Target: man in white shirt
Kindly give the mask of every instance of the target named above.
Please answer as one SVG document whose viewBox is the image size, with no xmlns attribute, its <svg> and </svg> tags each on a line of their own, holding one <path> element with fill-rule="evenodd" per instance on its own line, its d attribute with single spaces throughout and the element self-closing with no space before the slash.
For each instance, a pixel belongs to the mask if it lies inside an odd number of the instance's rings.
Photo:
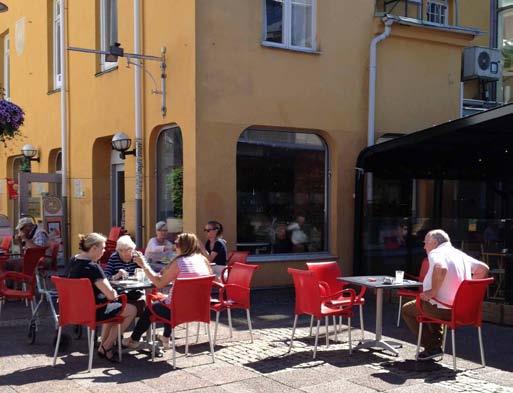
<svg viewBox="0 0 513 393">
<path fill-rule="evenodd" d="M 424 248 L 427 254 L 429 262 L 429 268 L 424 280 L 422 291 L 420 295 L 424 312 L 428 315 L 438 319 L 451 320 L 451 310 L 442 303 L 452 305 L 459 286 L 463 280 L 486 278 L 488 274 L 488 266 L 452 246 L 448 234 L 442 230 L 438 229 L 427 232 L 424 242 Z M 443 331 L 442 326 L 438 324 L 425 324 L 420 341 L 425 350 L 419 354 L 419 360 L 425 360 L 442 356 L 442 345 Z M 402 316 L 411 331 L 418 337 L 419 325 L 416 318 L 419 313 L 414 300 L 405 304 L 402 308 Z"/>
</svg>

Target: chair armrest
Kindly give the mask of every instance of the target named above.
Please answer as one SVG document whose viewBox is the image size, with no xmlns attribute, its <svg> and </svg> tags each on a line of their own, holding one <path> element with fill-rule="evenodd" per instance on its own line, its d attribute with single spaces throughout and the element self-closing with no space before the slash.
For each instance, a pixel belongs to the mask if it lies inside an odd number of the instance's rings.
<svg viewBox="0 0 513 393">
<path fill-rule="evenodd" d="M 422 300 L 419 293 L 416 297 L 416 307 L 418 311 L 422 314 L 424 314 L 424 310 L 422 304 Z M 446 303 L 442 302 L 436 298 L 432 298 L 432 299 L 441 304 L 451 309 L 452 309 L 453 306 Z"/>
<path fill-rule="evenodd" d="M 324 281 L 318 281 L 319 286 L 321 291 L 321 297 L 325 297 L 329 295 L 325 295 L 330 293 L 330 287 L 328 283 Z"/>
<path fill-rule="evenodd" d="M 232 268 L 231 264 L 230 266 L 225 267 L 222 271 L 220 275 L 221 282 L 224 284 L 226 284 L 225 277 L 225 271 L 226 273 L 226 278 L 228 278 L 230 271 Z"/>
<path fill-rule="evenodd" d="M 213 281 L 213 286 L 215 286 L 219 288 L 224 288 L 225 285 L 227 285 L 218 281 Z"/>
<path fill-rule="evenodd" d="M 344 303 L 344 305 L 348 305 L 352 306 L 354 302 L 356 297 L 356 293 L 354 289 L 350 288 L 347 288 L 332 294 L 328 296 L 321 296 L 321 299 L 326 300 L 330 303 L 332 302 L 330 300 L 330 299 L 337 298 L 341 296 L 348 300 L 350 304 Z M 349 296 L 345 296 L 345 294 L 349 294 Z"/>
<path fill-rule="evenodd" d="M 118 296 L 117 300 L 121 301 L 121 308 L 120 312 L 121 312 L 125 309 L 127 302 L 127 298 L 125 294 L 123 294 Z M 111 303 L 113 303 L 110 301 L 105 303 L 104 303 L 97 305 L 96 304 L 96 309 L 98 309 L 106 306 Z"/>
<path fill-rule="evenodd" d="M 0 275 L 0 280 L 7 280 L 5 279 L 16 281 L 32 282 L 33 281 L 33 277 L 20 272 L 8 271 L 6 271 Z"/>
</svg>

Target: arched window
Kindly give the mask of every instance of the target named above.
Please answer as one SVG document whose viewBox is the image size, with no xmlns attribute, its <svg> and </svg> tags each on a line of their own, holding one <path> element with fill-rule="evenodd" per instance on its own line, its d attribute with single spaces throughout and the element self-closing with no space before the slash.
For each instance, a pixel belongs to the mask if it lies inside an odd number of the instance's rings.
<svg viewBox="0 0 513 393">
<path fill-rule="evenodd" d="M 157 179 L 156 183 L 157 211 L 156 219 L 166 221 L 171 232 L 178 232 L 182 230 L 181 225 L 181 221 L 183 214 L 183 148 L 182 137 L 180 128 L 176 126 L 162 130 L 157 139 L 157 156 L 156 160 L 157 164 Z"/>
<path fill-rule="evenodd" d="M 325 143 L 317 134 L 282 131 L 272 131 L 253 129 L 247 129 L 240 136 L 237 147 L 237 249 L 260 254 L 269 254 L 298 253 L 327 251 L 328 206 L 327 202 L 328 188 L 327 175 L 328 151 Z"/>
</svg>

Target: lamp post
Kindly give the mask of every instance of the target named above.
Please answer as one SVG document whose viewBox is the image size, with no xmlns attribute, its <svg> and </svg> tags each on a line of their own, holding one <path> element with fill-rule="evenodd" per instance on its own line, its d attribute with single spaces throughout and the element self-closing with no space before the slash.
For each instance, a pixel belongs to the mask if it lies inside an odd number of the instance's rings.
<svg viewBox="0 0 513 393">
<path fill-rule="evenodd" d="M 40 158 L 35 156 L 39 155 L 38 154 L 38 149 L 35 148 L 35 147 L 30 144 L 26 144 L 22 147 L 21 151 L 22 155 L 23 155 L 24 159 L 22 170 L 24 172 L 31 172 L 31 161 L 35 161 L 40 162 Z"/>
</svg>

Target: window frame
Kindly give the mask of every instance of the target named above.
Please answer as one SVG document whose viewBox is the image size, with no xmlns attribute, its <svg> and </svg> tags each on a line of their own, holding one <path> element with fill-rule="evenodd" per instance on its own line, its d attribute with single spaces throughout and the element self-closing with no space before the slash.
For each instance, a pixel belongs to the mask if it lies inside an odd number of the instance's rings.
<svg viewBox="0 0 513 393">
<path fill-rule="evenodd" d="M 317 52 L 317 0 L 312 0 L 311 33 L 311 37 L 312 47 L 306 47 L 291 44 L 292 30 L 292 2 L 295 0 L 280 0 L 283 4 L 283 20 L 282 24 L 283 30 L 283 42 L 279 43 L 266 40 L 267 32 L 267 15 L 266 0 L 262 0 L 263 19 L 262 20 L 262 44 L 266 46 L 292 50 L 306 52 Z"/>
<path fill-rule="evenodd" d="M 10 36 L 7 32 L 3 37 L 3 82 L 4 94 L 3 98 L 9 101 L 11 97 L 10 71 Z"/>
<path fill-rule="evenodd" d="M 155 177 L 154 189 L 155 191 L 154 208 L 156 221 L 160 221 L 161 219 L 159 215 L 160 213 L 161 202 L 159 199 L 159 179 L 162 169 L 158 166 L 160 165 L 159 154 L 159 142 L 163 136 L 165 132 L 172 131 L 177 132 L 180 138 L 182 146 L 181 147 L 181 155 L 182 169 L 184 169 L 184 153 L 183 132 L 180 126 L 176 124 L 171 124 L 173 125 L 166 126 L 161 129 L 156 137 L 154 147 L 155 145 L 155 171 L 154 169 Z M 184 206 L 182 197 L 182 217 L 173 216 L 168 218 L 180 218 L 183 220 L 184 213 L 183 210 Z M 168 216 L 164 219 L 167 221 Z M 177 159 L 174 156 L 173 159 Z M 182 188 L 182 192 L 184 191 Z"/>
<path fill-rule="evenodd" d="M 449 4 L 448 0 L 428 0 L 426 4 L 426 17 L 427 21 L 441 25 L 448 25 L 449 21 L 448 22 L 449 14 Z M 436 12 L 431 14 L 430 9 L 430 5 L 434 5 L 436 8 Z M 440 21 L 430 19 L 430 15 L 435 19 L 440 18 Z M 442 11 L 444 8 L 445 12 L 443 14 Z M 441 20 L 443 16 L 443 21 Z"/>
<path fill-rule="evenodd" d="M 323 249 L 319 251 L 312 251 L 297 253 L 280 253 L 258 254 L 250 254 L 249 260 L 261 262 L 270 261 L 304 260 L 309 260 L 322 257 L 331 257 L 330 250 L 330 243 L 331 239 L 330 232 L 331 217 L 330 219 L 331 207 L 331 178 L 332 176 L 330 162 L 331 162 L 329 145 L 322 135 L 311 130 L 287 129 L 280 129 L 261 127 L 248 127 L 242 131 L 237 140 L 235 156 L 236 160 L 238 156 L 238 145 L 245 131 L 259 131 L 280 133 L 281 132 L 297 134 L 308 134 L 315 135 L 321 142 L 324 153 L 324 196 L 323 201 L 324 205 L 323 218 L 323 232 L 324 240 L 322 245 Z M 238 204 L 238 187 L 236 183 L 236 198 L 237 202 L 236 207 Z M 238 243 L 238 227 L 236 230 L 236 243 Z M 237 220 L 238 218 L 238 207 L 235 208 Z M 236 164 L 236 179 L 238 169 Z"/>
<path fill-rule="evenodd" d="M 109 51 L 110 45 L 106 45 L 109 39 L 108 34 L 109 30 L 112 20 L 108 20 L 109 24 L 108 26 L 106 16 L 107 12 L 107 8 L 111 3 L 112 1 L 116 1 L 116 14 L 115 16 L 118 21 L 118 4 L 117 0 L 104 0 L 100 0 L 100 51 Z M 102 72 L 118 67 L 118 61 L 114 62 L 109 62 L 105 61 L 105 55 L 100 55 L 100 69 Z M 116 21 L 116 27 L 118 24 Z M 119 34 L 116 32 L 116 36 Z"/>
<path fill-rule="evenodd" d="M 501 19 L 503 15 L 509 12 L 513 11 L 513 3 L 508 5 L 500 6 L 497 3 L 496 12 L 496 47 L 500 50 L 502 50 L 503 46 L 499 39 L 502 34 L 499 28 L 501 24 Z M 495 97 L 497 101 L 501 98 L 501 102 L 505 103 L 504 102 L 504 93 L 499 90 L 503 88 L 503 83 L 504 77 L 513 77 L 513 72 L 508 72 L 503 69 L 501 79 L 497 83 L 497 87 Z M 512 102 L 511 97 L 508 103 Z M 500 60 L 503 61 L 503 59 Z"/>
<path fill-rule="evenodd" d="M 62 17 L 62 0 L 53 0 L 52 4 L 52 21 L 53 43 L 52 52 L 53 50 L 53 85 L 54 89 L 58 89 L 62 87 L 62 63 L 60 47 L 60 40 Z M 60 72 L 58 72 L 58 64 L 60 67 Z M 57 14 L 57 8 L 60 11 Z"/>
</svg>

